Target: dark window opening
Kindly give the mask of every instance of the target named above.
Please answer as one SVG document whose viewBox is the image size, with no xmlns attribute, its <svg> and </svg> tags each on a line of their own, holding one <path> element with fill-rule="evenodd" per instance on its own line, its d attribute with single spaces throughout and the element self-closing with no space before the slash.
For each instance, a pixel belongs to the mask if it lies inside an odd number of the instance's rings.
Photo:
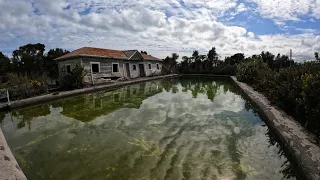
<svg viewBox="0 0 320 180">
<path fill-rule="evenodd" d="M 150 70 L 151 68 L 151 64 L 148 64 L 149 68 Z"/>
<path fill-rule="evenodd" d="M 71 65 L 66 65 L 66 71 L 67 73 L 71 73 Z"/>
<path fill-rule="evenodd" d="M 99 64 L 91 64 L 92 68 L 92 72 L 95 73 L 99 73 Z"/>
<path fill-rule="evenodd" d="M 112 68 L 113 72 L 119 72 L 119 68 L 118 64 L 113 64 L 112 66 L 114 67 Z"/>
<path fill-rule="evenodd" d="M 159 64 L 157 64 L 157 69 L 161 69 L 159 67 Z"/>
<path fill-rule="evenodd" d="M 136 68 L 136 65 L 133 65 L 133 69 L 135 72 Z"/>
</svg>

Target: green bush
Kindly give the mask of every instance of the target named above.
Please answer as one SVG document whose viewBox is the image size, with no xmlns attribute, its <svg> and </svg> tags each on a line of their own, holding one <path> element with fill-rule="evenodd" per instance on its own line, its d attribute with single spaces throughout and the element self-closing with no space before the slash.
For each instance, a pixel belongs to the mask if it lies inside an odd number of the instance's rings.
<svg viewBox="0 0 320 180">
<path fill-rule="evenodd" d="M 272 82 L 271 83 L 272 76 L 271 69 L 268 68 L 267 64 L 263 63 L 264 62 L 260 59 L 249 59 L 248 61 L 238 64 L 237 69 L 236 75 L 238 80 L 249 84 L 254 86 L 254 88 L 260 90 L 266 88 L 268 88 Z"/>
<path fill-rule="evenodd" d="M 8 82 L 8 88 L 11 100 L 16 100 L 28 98 L 36 96 L 42 94 L 46 93 L 48 88 L 47 79 L 47 77 L 43 76 L 31 79 L 25 76 L 19 76 L 15 74 L 8 74 L 9 81 Z"/>
<path fill-rule="evenodd" d="M 319 136 L 320 130 L 320 63 L 310 62 L 296 65 L 292 67 L 280 69 L 278 72 L 270 70 L 264 62 L 252 60 L 238 65 L 237 70 L 237 79 L 251 85 L 256 89 L 266 95 L 271 102 L 292 116 L 309 130 L 315 133 Z"/>
<path fill-rule="evenodd" d="M 60 78 L 60 88 L 64 90 L 69 90 L 73 89 L 82 88 L 84 85 L 84 77 L 86 74 L 86 72 L 82 66 L 78 65 L 76 65 L 71 71 L 70 73 L 66 73 L 65 75 Z"/>
<path fill-rule="evenodd" d="M 217 75 L 235 75 L 236 69 L 236 65 L 233 65 L 224 63 L 222 64 L 221 64 L 215 67 L 213 67 L 212 74 Z"/>
</svg>

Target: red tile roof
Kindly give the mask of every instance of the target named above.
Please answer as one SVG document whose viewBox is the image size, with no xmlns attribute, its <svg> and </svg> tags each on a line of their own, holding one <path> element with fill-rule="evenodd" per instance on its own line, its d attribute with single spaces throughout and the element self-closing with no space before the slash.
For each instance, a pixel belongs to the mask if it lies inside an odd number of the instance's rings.
<svg viewBox="0 0 320 180">
<path fill-rule="evenodd" d="M 147 54 L 143 53 L 141 53 L 142 57 L 147 60 L 161 60 L 157 58 Z"/>
<path fill-rule="evenodd" d="M 55 59 L 56 60 L 68 59 L 70 58 L 82 56 L 83 56 L 102 57 L 107 58 L 124 59 L 128 59 L 127 60 L 130 58 L 128 51 L 115 50 L 98 48 L 88 47 L 84 47 L 79 49 L 78 49 L 71 52 L 67 54 Z M 141 52 L 142 57 L 146 60 L 162 60 L 149 55 L 142 53 Z"/>
</svg>

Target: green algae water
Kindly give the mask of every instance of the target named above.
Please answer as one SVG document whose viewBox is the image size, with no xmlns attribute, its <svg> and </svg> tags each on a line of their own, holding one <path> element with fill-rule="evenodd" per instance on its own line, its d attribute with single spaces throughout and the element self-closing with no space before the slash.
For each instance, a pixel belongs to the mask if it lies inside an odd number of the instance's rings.
<svg viewBox="0 0 320 180">
<path fill-rule="evenodd" d="M 29 180 L 155 180 L 178 179 L 221 180 L 240 180 L 244 179 L 259 180 L 296 179 L 293 175 L 291 165 L 261 119 L 256 111 L 233 84 L 227 80 L 198 77 L 189 78 L 188 77 L 153 81 L 124 87 L 114 91 L 87 94 L 20 109 L 6 113 L 0 113 L 1 127 L 9 145 L 18 162 Z"/>
</svg>

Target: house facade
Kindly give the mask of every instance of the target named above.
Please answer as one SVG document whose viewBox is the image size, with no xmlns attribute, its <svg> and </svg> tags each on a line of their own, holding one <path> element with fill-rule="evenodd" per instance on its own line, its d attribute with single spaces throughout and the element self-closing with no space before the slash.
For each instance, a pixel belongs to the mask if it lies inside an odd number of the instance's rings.
<svg viewBox="0 0 320 180">
<path fill-rule="evenodd" d="M 84 78 L 85 83 L 90 84 L 100 84 L 112 79 L 124 78 L 129 79 L 134 78 L 160 75 L 162 66 L 162 60 L 152 56 L 145 53 L 141 53 L 136 50 L 132 50 L 124 51 L 107 49 L 87 47 L 83 47 L 67 54 L 56 59 L 58 63 L 59 73 L 59 78 L 71 72 L 73 68 L 77 65 L 84 67 L 86 74 Z"/>
</svg>

